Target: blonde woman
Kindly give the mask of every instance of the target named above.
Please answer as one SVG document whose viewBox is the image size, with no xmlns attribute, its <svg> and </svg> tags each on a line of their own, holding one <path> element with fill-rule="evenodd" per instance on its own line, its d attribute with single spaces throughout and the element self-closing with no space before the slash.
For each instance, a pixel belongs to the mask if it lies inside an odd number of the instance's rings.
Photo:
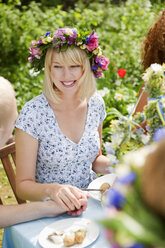
<svg viewBox="0 0 165 248">
<path fill-rule="evenodd" d="M 97 36 L 95 32 L 79 32 L 75 29 L 66 28 L 57 30 L 54 34 L 48 33 L 37 41 L 32 43 L 30 50 L 31 56 L 29 60 L 32 64 L 35 70 L 40 70 L 44 67 L 44 89 L 42 94 L 33 99 L 24 106 L 16 123 L 16 141 L 17 163 L 17 190 L 20 197 L 24 199 L 35 200 L 42 200 L 46 198 L 52 199 L 63 207 L 67 207 L 73 211 L 81 207 L 79 199 L 87 199 L 86 194 L 80 189 L 88 187 L 89 183 L 97 177 L 95 173 L 106 174 L 106 170 L 109 165 L 109 161 L 101 152 L 101 146 L 102 124 L 106 114 L 103 99 L 96 92 L 96 82 L 95 77 L 100 77 L 103 71 L 107 69 L 109 59 L 101 54 L 101 49 L 98 44 Z"/>
<path fill-rule="evenodd" d="M 41 202 L 40 201 L 31 203 L 16 205 L 12 205 L 8 206 L 4 205 L 0 205 L 0 228 L 1 228 L 22 222 L 28 221 L 39 218 L 46 217 L 54 217 L 60 214 L 66 213 L 69 209 L 66 207 L 63 208 L 59 205 L 53 201 L 49 201 Z M 16 119 L 18 114 L 17 111 L 15 93 L 11 84 L 7 80 L 0 76 L 0 148 L 4 145 L 10 136 L 13 130 Z M 85 200 L 81 199 L 80 204 L 83 205 L 83 209 L 85 210 L 87 203 Z M 71 213 L 68 214 L 75 215 L 79 215 L 82 210 L 78 210 Z"/>
</svg>

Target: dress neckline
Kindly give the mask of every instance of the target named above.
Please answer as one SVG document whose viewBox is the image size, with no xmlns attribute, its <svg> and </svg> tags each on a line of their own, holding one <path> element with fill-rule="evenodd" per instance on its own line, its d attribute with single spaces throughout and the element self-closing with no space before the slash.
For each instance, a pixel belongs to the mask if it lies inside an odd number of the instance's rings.
<svg viewBox="0 0 165 248">
<path fill-rule="evenodd" d="M 80 139 L 77 143 L 73 141 L 65 135 L 64 134 L 60 128 L 59 124 L 58 123 L 57 119 L 52 107 L 51 106 L 46 98 L 44 94 L 43 95 L 45 100 L 49 109 L 50 109 L 51 114 L 53 117 L 55 121 L 56 125 L 58 129 L 58 130 L 63 137 L 71 143 L 75 145 L 79 145 L 81 142 L 85 134 L 88 121 L 89 111 L 89 109 L 90 99 L 89 102 L 87 102 L 87 107 L 86 118 L 84 128 L 82 135 Z"/>
</svg>

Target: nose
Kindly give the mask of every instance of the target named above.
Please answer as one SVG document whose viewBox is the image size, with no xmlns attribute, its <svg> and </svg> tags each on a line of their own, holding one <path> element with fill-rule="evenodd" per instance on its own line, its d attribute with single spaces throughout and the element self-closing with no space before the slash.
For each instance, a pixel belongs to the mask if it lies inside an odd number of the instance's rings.
<svg viewBox="0 0 165 248">
<path fill-rule="evenodd" d="M 72 75 L 72 73 L 70 68 L 68 67 L 64 67 L 63 70 L 63 74 L 64 78 L 68 80 L 68 79 L 72 79 L 70 78 Z"/>
</svg>

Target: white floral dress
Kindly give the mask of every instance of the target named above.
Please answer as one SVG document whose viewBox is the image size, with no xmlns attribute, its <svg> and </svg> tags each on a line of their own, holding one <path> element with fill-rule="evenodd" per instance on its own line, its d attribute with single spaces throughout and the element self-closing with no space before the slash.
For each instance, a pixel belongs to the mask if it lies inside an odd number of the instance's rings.
<svg viewBox="0 0 165 248">
<path fill-rule="evenodd" d="M 100 142 L 98 130 L 99 125 L 102 123 L 106 115 L 104 102 L 101 96 L 96 93 L 89 99 L 85 128 L 83 134 L 79 142 L 75 143 L 65 136 L 60 129 L 53 111 L 43 93 L 25 104 L 18 118 L 15 126 L 29 134 L 38 140 L 39 143 L 36 166 L 36 174 L 35 176 L 36 182 L 45 183 L 50 183 L 69 184 L 81 188 L 87 187 L 91 181 L 97 177 L 97 176 L 92 169 L 92 163 L 95 159 L 100 149 Z"/>
</svg>

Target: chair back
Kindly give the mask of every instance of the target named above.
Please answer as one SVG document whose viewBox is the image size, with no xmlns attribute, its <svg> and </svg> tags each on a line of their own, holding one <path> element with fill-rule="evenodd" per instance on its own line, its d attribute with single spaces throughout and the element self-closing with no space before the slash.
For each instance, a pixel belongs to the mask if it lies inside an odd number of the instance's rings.
<svg viewBox="0 0 165 248">
<path fill-rule="evenodd" d="M 10 184 L 16 199 L 19 204 L 23 203 L 27 202 L 26 201 L 19 198 L 16 193 L 16 177 L 15 173 L 16 163 L 16 157 L 15 142 L 14 142 L 10 144 L 5 146 L 0 149 L 0 158 L 4 169 L 7 176 L 8 180 Z M 2 199 L 0 199 L 0 204 L 4 204 L 2 202 Z"/>
</svg>

